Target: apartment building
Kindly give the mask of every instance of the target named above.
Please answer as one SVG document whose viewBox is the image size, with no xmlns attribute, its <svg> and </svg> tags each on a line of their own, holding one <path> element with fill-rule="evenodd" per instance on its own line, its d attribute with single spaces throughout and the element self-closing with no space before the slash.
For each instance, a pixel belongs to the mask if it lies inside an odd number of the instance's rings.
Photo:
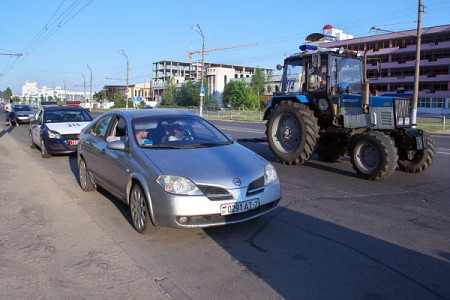
<svg viewBox="0 0 450 300">
<path fill-rule="evenodd" d="M 412 95 L 414 87 L 414 79 L 417 35 L 416 29 L 394 33 L 382 34 L 366 37 L 349 39 L 323 43 L 319 46 L 326 47 L 343 47 L 350 50 L 367 51 L 368 57 L 377 58 L 381 63 L 381 77 L 376 76 L 375 65 L 369 65 L 367 74 L 369 79 L 371 92 L 380 94 L 400 92 Z M 446 115 L 450 114 L 450 25 L 421 28 L 421 46 L 418 103 L 418 113 L 425 114 Z"/>
</svg>

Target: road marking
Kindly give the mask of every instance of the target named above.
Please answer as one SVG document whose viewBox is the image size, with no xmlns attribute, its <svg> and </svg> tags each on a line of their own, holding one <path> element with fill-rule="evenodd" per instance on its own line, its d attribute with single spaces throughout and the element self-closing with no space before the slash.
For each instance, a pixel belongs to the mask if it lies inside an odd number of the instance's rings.
<svg viewBox="0 0 450 300">
<path fill-rule="evenodd" d="M 234 131 L 239 132 L 248 132 L 261 134 L 265 134 L 265 131 L 255 129 L 245 128 L 232 127 L 222 126 L 215 126 L 222 130 Z"/>
</svg>

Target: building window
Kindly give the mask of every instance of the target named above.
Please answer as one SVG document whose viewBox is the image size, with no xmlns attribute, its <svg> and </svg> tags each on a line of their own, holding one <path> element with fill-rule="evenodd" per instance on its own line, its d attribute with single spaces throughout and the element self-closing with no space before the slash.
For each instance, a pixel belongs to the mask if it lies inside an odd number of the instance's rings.
<svg viewBox="0 0 450 300">
<path fill-rule="evenodd" d="M 426 108 L 430 108 L 430 98 L 418 98 L 418 107 Z"/>
</svg>

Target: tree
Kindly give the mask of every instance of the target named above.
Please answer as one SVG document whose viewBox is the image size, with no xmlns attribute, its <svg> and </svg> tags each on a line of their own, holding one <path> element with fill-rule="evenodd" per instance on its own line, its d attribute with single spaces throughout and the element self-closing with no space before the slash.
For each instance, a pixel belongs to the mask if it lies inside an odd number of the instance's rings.
<svg viewBox="0 0 450 300">
<path fill-rule="evenodd" d="M 260 103 L 264 103 L 265 83 L 265 77 L 261 69 L 260 68 L 256 68 L 255 73 L 252 77 L 251 79 L 250 86 L 254 92 L 257 98 Z"/>
<path fill-rule="evenodd" d="M 101 90 L 99 91 L 95 93 L 94 92 L 93 99 L 103 100 L 101 99 L 106 99 L 106 94 L 105 90 Z"/>
<path fill-rule="evenodd" d="M 176 97 L 176 104 L 180 106 L 197 106 L 199 105 L 200 97 L 198 91 L 198 86 L 194 84 L 191 80 L 187 80 L 184 84 L 183 83 L 178 91 L 177 90 Z"/>
<path fill-rule="evenodd" d="M 1 92 L 1 95 L 0 95 L 2 99 L 8 100 L 12 98 L 12 94 L 13 94 L 11 89 L 8 86 L 5 91 Z"/>
<path fill-rule="evenodd" d="M 252 89 L 246 85 L 246 83 L 242 80 L 237 81 L 231 81 L 227 83 L 224 89 L 223 96 L 223 103 L 228 106 L 237 107 L 235 108 L 241 107 L 254 108 L 258 107 L 258 99 Z"/>
<path fill-rule="evenodd" d="M 175 99 L 176 89 L 175 78 L 173 77 L 168 77 L 167 79 L 166 77 L 166 82 L 167 86 L 161 101 L 163 105 L 167 105 L 171 106 L 175 104 Z"/>
</svg>

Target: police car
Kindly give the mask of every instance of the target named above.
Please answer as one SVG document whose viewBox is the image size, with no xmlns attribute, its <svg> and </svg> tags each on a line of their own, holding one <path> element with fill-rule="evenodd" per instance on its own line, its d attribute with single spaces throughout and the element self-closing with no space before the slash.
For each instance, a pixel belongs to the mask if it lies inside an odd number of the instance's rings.
<svg viewBox="0 0 450 300">
<path fill-rule="evenodd" d="M 78 141 L 81 130 L 91 122 L 92 118 L 87 110 L 79 106 L 79 101 L 72 101 L 63 103 L 53 102 L 42 102 L 40 107 L 36 113 L 33 120 L 30 122 L 29 137 L 30 148 L 34 148 L 39 147 L 43 158 L 49 158 L 53 154 L 67 154 L 77 152 Z"/>
</svg>

